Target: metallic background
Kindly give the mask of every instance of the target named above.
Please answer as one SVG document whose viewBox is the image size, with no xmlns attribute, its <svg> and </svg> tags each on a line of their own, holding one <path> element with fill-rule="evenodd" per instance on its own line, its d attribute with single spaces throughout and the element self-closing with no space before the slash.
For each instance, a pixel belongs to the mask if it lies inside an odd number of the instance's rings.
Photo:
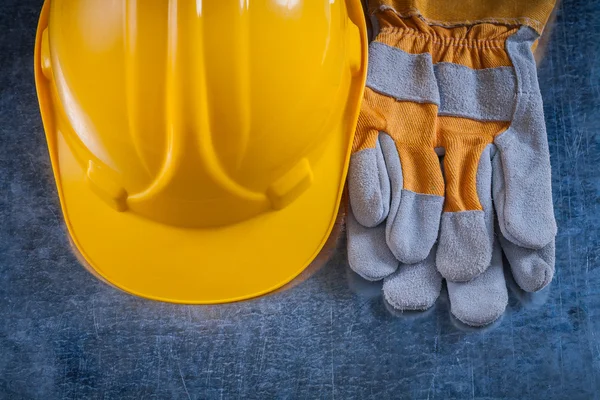
<svg viewBox="0 0 600 400">
<path fill-rule="evenodd" d="M 127 295 L 97 280 L 82 268 L 70 250 L 54 184 L 38 108 L 33 77 L 33 51 L 35 30 L 42 0 L 2 0 L 0 10 L 0 399 L 22 399 L 252 398 L 365 399 L 374 398 L 457 399 L 480 398 L 541 399 L 600 399 L 600 1 L 565 0 L 559 7 L 539 71 L 551 151 L 555 211 L 559 228 L 557 243 L 557 274 L 549 288 L 533 296 L 512 288 L 508 311 L 500 321 L 483 330 L 468 329 L 450 318 L 444 298 L 429 312 L 397 316 L 387 311 L 377 286 L 361 280 L 347 268 L 343 234 L 330 261 L 309 279 L 280 292 L 256 300 L 219 306 L 180 306 L 149 301 Z"/>
</svg>

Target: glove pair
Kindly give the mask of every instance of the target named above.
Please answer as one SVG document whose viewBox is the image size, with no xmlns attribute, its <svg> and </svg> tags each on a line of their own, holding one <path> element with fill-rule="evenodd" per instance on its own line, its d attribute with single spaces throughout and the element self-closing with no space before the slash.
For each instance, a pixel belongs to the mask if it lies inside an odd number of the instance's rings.
<svg viewBox="0 0 600 400">
<path fill-rule="evenodd" d="M 552 201 L 550 161 L 541 99 L 532 49 L 539 35 L 532 27 L 483 23 L 452 28 L 429 25 L 417 16 L 404 18 L 387 6 L 375 12 L 380 29 L 369 49 L 369 67 L 365 92 L 354 141 L 348 176 L 349 203 L 347 227 L 349 266 L 367 280 L 384 280 L 383 293 L 387 302 L 397 310 L 425 310 L 434 304 L 446 278 L 452 314 L 461 321 L 471 326 L 483 326 L 496 320 L 505 310 L 508 298 L 503 269 L 502 249 L 509 262 L 516 282 L 524 291 L 537 292 L 551 281 L 554 271 L 554 240 L 556 232 Z"/>
</svg>

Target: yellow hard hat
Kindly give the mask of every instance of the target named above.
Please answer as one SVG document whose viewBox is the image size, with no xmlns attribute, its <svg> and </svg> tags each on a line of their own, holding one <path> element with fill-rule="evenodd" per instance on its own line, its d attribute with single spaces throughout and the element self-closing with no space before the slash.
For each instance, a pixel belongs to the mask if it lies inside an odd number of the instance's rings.
<svg viewBox="0 0 600 400">
<path fill-rule="evenodd" d="M 301 273 L 319 252 L 333 227 L 339 206 L 366 74 L 366 30 L 360 0 L 236 0 L 212 1 L 190 0 L 45 0 L 36 38 L 35 77 L 42 117 L 64 218 L 74 245 L 95 273 L 110 283 L 130 293 L 158 300 L 182 303 L 213 303 L 247 299 L 279 288 Z"/>
</svg>

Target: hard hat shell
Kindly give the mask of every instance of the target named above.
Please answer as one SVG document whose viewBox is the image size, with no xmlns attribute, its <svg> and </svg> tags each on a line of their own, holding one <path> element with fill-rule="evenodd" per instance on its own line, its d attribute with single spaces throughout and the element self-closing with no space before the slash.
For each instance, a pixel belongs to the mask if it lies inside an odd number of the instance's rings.
<svg viewBox="0 0 600 400">
<path fill-rule="evenodd" d="M 42 117 L 64 218 L 74 245 L 97 275 L 127 292 L 154 299 L 182 303 L 212 303 L 240 300 L 269 292 L 289 282 L 311 262 L 326 241 L 337 215 L 366 73 L 366 28 L 359 0 L 264 0 L 250 1 L 150 0 L 46 0 L 40 18 L 35 49 L 35 76 Z"/>
</svg>

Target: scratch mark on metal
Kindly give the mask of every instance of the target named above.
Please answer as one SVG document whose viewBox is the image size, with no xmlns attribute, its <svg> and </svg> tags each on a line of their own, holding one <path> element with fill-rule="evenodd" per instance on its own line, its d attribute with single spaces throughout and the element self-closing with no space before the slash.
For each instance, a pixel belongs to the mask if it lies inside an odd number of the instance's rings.
<svg viewBox="0 0 600 400">
<path fill-rule="evenodd" d="M 178 369 L 182 382 L 184 389 L 189 400 L 191 400 L 191 397 L 187 388 L 180 366 L 179 361 L 177 361 L 177 365 Z"/>
<path fill-rule="evenodd" d="M 334 356 L 333 345 L 334 341 L 333 334 L 333 307 L 330 307 L 330 338 L 331 360 L 331 377 L 332 395 L 332 399 L 335 399 L 335 385 L 334 364 Z"/>
<path fill-rule="evenodd" d="M 474 399 L 475 397 L 474 377 L 474 372 L 473 368 L 472 361 L 470 361 L 471 383 L 471 398 Z"/>
<path fill-rule="evenodd" d="M 98 325 L 95 314 L 95 302 L 93 302 L 92 309 L 93 322 L 95 333 L 96 338 L 99 339 L 98 326 Z"/>
<path fill-rule="evenodd" d="M 261 356 L 259 368 L 259 374 L 261 374 L 263 369 L 264 361 L 264 357 L 266 349 L 266 345 L 268 340 L 268 336 L 265 336 L 264 342 L 263 343 L 263 347 L 261 352 Z"/>
</svg>

